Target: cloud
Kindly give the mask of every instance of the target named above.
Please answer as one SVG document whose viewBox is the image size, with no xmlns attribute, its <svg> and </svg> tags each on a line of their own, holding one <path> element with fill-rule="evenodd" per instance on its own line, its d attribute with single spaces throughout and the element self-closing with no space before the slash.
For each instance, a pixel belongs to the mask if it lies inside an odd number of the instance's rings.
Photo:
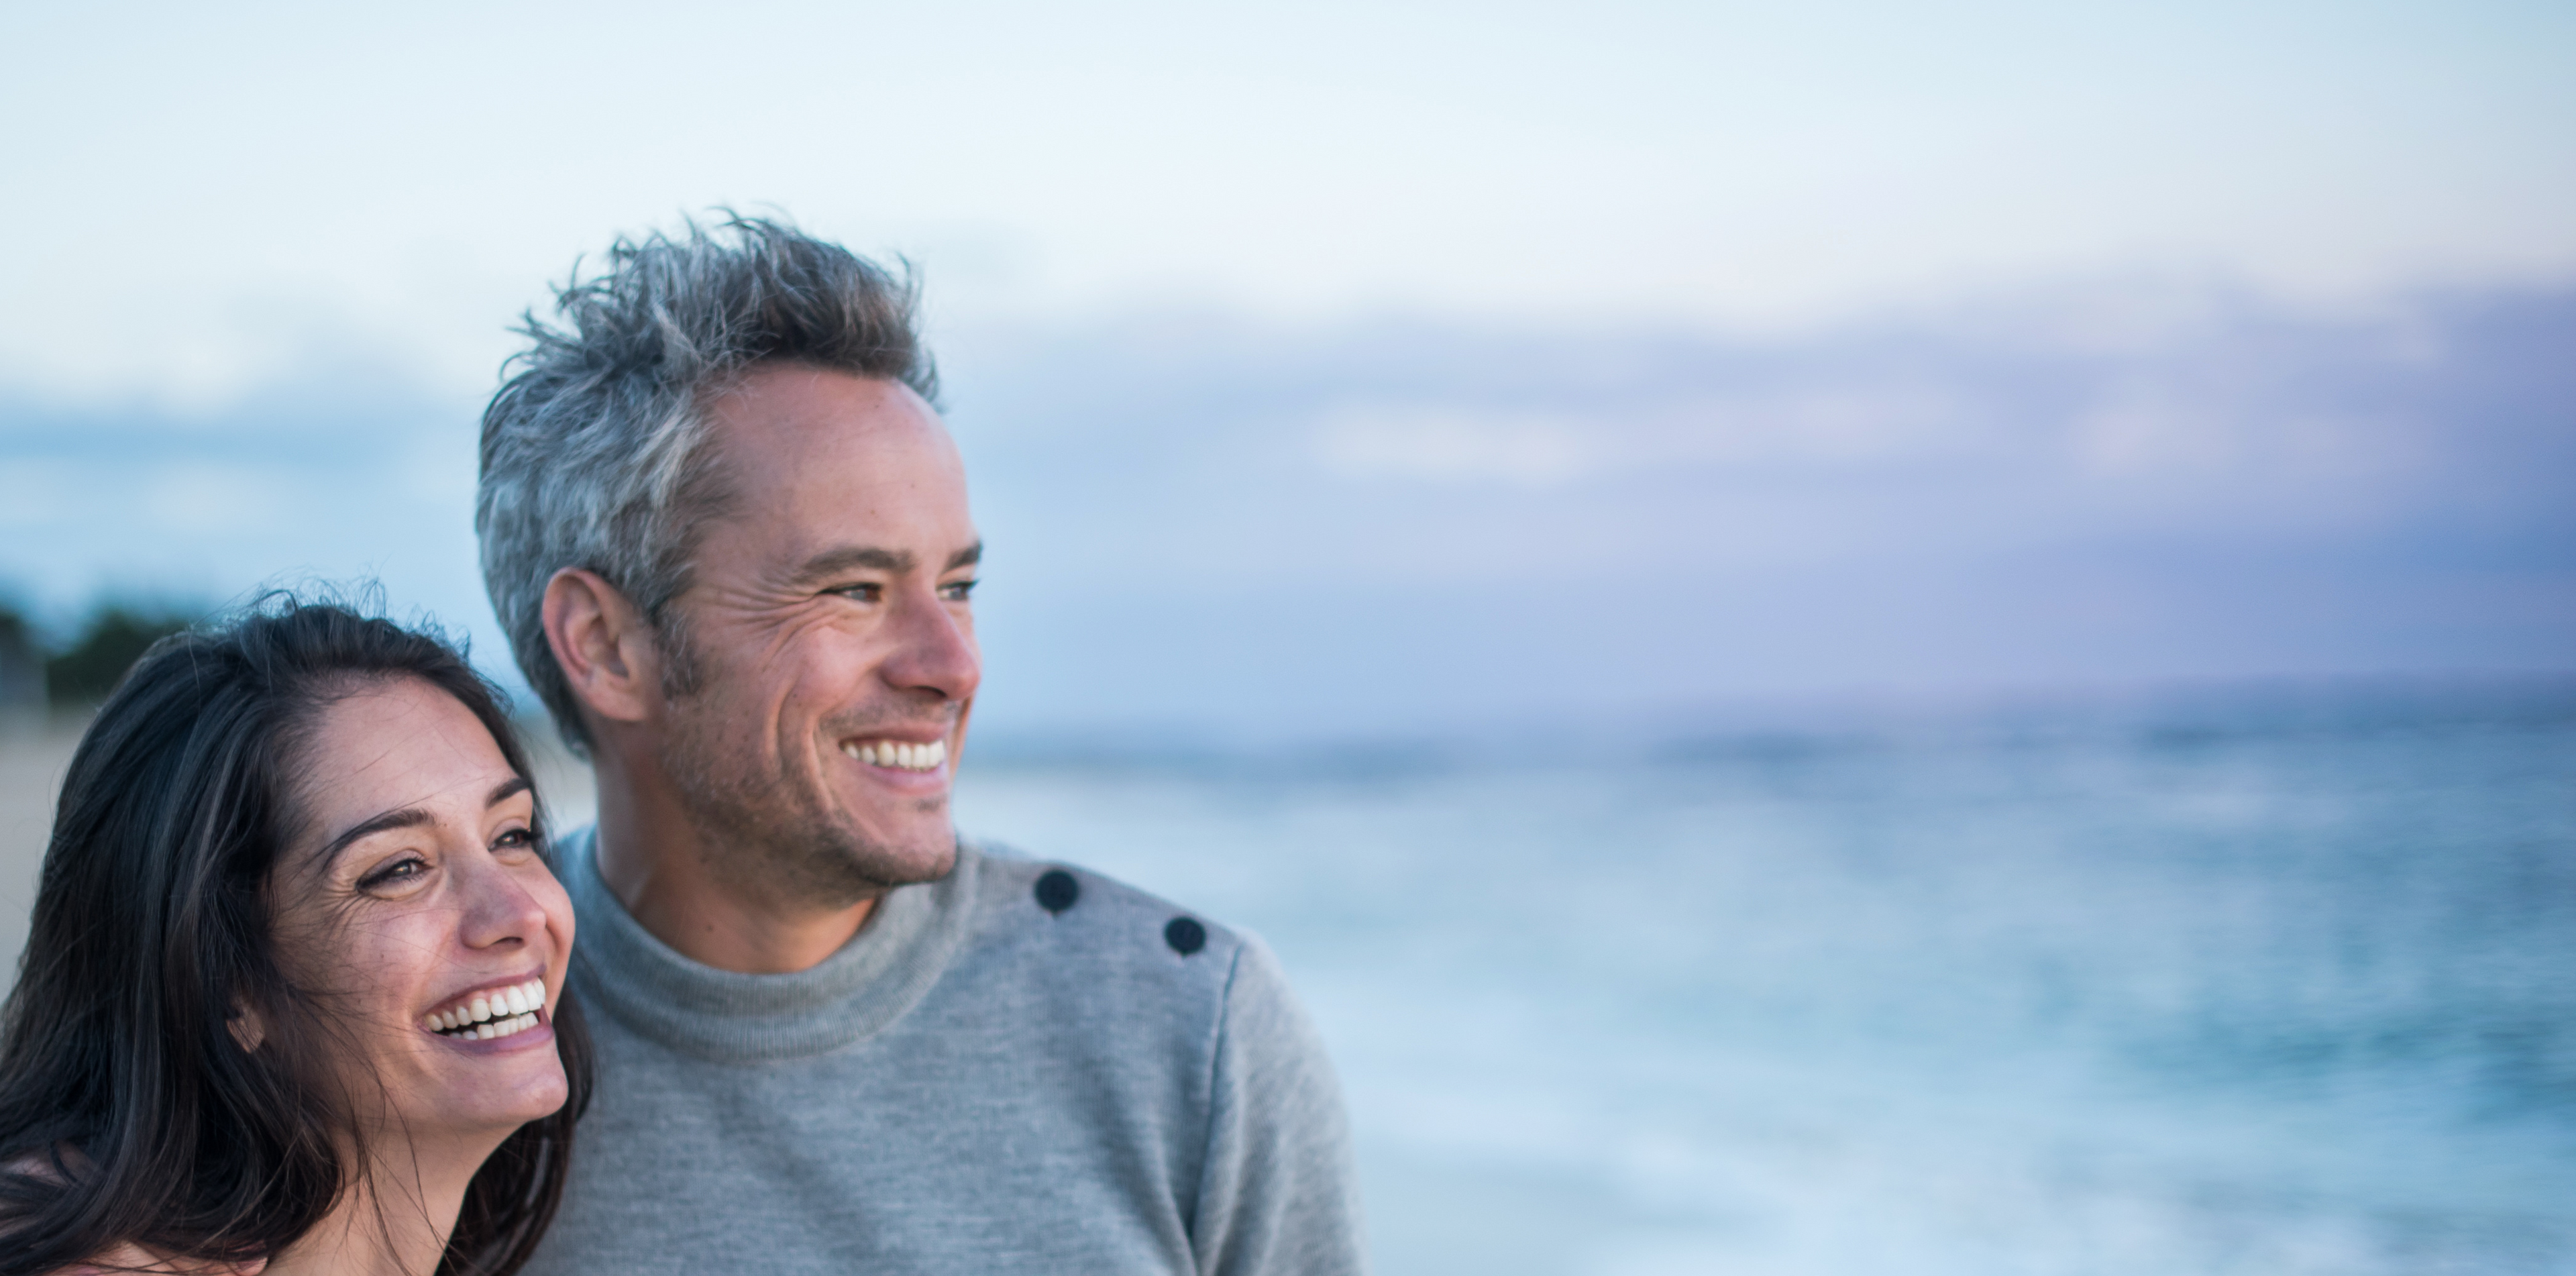
<svg viewBox="0 0 2576 1276">
<path fill-rule="evenodd" d="M 2292 313 L 2225 292 L 2135 308 L 2075 295 L 1903 315 L 1794 338 L 1730 339 L 1677 331 L 1502 331 L 1424 322 L 1286 328 L 1201 315 L 953 336 L 943 370 L 990 551 L 982 626 L 994 674 L 978 720 L 999 731 L 1119 720 L 1333 731 L 1811 686 L 2146 678 L 2404 668 L 2565 668 L 2576 641 L 2576 289 L 2424 294 L 2353 316 Z M 193 580 L 219 598 L 282 572 L 383 575 L 397 605 L 426 604 L 500 652 L 480 592 L 469 529 L 475 405 L 424 392 L 340 352 L 293 380 L 208 411 L 0 403 L 0 482 L 10 486 L 0 573 L 64 601 L 116 580 Z"/>
<path fill-rule="evenodd" d="M 241 465 L 186 463 L 155 468 L 143 474 L 136 511 L 156 530 L 195 535 L 236 535 L 277 530 L 290 519 L 297 504 L 289 477 L 270 469 Z"/>
<path fill-rule="evenodd" d="M 1517 486 L 1556 486 L 1618 459 L 1595 424 L 1567 416 L 1472 412 L 1439 405 L 1353 405 L 1329 412 L 1316 428 L 1316 451 L 1325 468 L 1338 476 L 1362 480 L 1387 478 L 1449 483 L 1496 481 Z"/>
<path fill-rule="evenodd" d="M 1675 546 L 1741 546 L 1747 519 L 1810 528 L 1819 512 L 1905 556 L 2123 537 L 2265 536 L 2456 518 L 2473 492 L 2483 520 L 2542 524 L 2569 493 L 2534 462 L 2568 454 L 2570 385 L 2543 351 L 2576 323 L 2569 294 L 2428 297 L 2370 320 L 2278 314 L 2223 295 L 2101 337 L 2093 303 L 2052 300 L 2005 319 L 1986 312 L 1951 325 L 1935 315 L 1763 344 L 1660 334 L 1530 336 L 1418 329 L 1052 335 L 959 382 L 959 425 L 977 451 L 979 485 L 1005 499 L 1145 536 L 1142 519 L 1185 517 L 1242 572 L 1313 564 L 1338 545 L 1356 553 L 1475 525 L 1488 567 L 1522 559 L 1532 548 L 1518 529 L 1604 516 Z M 1260 540 L 1327 509 L 1329 528 L 1300 527 L 1294 555 L 1266 554 Z M 1813 541 L 1801 533 L 1765 538 L 1784 547 Z M 1471 544 L 1446 569 L 1471 570 Z"/>
<path fill-rule="evenodd" d="M 953 380 L 994 564 L 988 639 L 1006 659 L 1051 670 L 1025 693 L 1055 715 L 1402 718 L 1398 703 L 1453 717 L 1484 706 L 1727 694 L 1790 686 L 2206 676 L 2436 667 L 2565 667 L 2575 637 L 2576 559 L 2576 376 L 2559 352 L 2576 346 L 2576 290 L 2425 294 L 2360 315 L 2286 312 L 2225 291 L 2131 308 L 2081 295 L 1895 318 L 1790 340 L 1731 340 L 1677 333 L 1493 333 L 1430 325 L 1281 330 L 1203 323 L 1041 334 Z"/>
<path fill-rule="evenodd" d="M 79 488 L 74 467 L 60 461 L 37 458 L 0 458 L 0 528 L 31 529 L 46 527 L 64 515 Z"/>
</svg>

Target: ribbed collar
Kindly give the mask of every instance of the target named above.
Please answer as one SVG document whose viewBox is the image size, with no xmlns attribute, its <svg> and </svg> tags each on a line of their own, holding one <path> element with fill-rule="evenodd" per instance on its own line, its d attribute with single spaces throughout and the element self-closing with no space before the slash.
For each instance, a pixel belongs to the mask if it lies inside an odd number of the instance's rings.
<svg viewBox="0 0 2576 1276">
<path fill-rule="evenodd" d="M 980 856 L 961 839 L 953 872 L 938 881 L 896 888 L 881 899 L 862 928 L 840 950 L 812 969 L 788 974 L 743 974 L 702 965 L 678 953 L 645 930 L 609 891 L 596 870 L 594 828 L 585 828 L 562 841 L 565 883 L 578 919 L 573 967 L 586 1002 L 654 1041 L 713 1062 L 752 1063 L 814 1055 L 848 1045 L 886 1028 L 917 1004 L 941 975 L 969 928 Z"/>
</svg>

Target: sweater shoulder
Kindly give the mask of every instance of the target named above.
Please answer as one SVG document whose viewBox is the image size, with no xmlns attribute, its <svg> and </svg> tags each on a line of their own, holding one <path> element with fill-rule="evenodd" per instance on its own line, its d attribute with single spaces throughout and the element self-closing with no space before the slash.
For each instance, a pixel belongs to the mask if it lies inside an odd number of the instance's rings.
<svg viewBox="0 0 2576 1276">
<path fill-rule="evenodd" d="M 1106 974 L 1114 972 L 1201 986 L 1221 997 L 1247 947 L 1259 952 L 1259 940 L 1188 908 L 1098 872 L 1074 864 L 1034 858 L 1004 844 L 978 842 L 978 933 L 985 943 L 1040 945 L 1056 959 Z"/>
</svg>

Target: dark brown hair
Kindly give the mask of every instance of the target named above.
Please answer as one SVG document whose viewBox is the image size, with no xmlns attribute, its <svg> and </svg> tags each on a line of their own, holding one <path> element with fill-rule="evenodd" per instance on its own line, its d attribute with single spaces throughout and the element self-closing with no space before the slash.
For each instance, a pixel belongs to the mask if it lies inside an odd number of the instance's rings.
<svg viewBox="0 0 2576 1276">
<path fill-rule="evenodd" d="M 417 678 L 453 696 L 480 720 L 515 771 L 530 773 L 498 692 L 440 637 L 334 605 L 268 594 L 229 623 L 156 643 L 103 705 L 74 753 L 61 795 L 18 979 L 0 1022 L 0 1276 L 34 1276 L 133 1242 L 175 1257 L 234 1262 L 276 1254 L 323 1219 L 359 1170 L 349 1150 L 364 1145 L 332 1064 L 347 1052 L 345 1025 L 320 993 L 294 986 L 276 962 L 265 888 L 285 838 L 299 825 L 292 778 L 314 725 L 330 702 L 386 679 Z M 553 1019 L 571 1094 L 561 1111 L 517 1129 L 473 1178 L 439 1271 L 498 1276 L 524 1264 L 561 1199 L 575 1123 L 592 1087 L 591 1044 L 569 993 Z M 241 1005 L 259 1008 L 264 1034 L 257 1051 L 242 1050 L 227 1023 Z"/>
</svg>

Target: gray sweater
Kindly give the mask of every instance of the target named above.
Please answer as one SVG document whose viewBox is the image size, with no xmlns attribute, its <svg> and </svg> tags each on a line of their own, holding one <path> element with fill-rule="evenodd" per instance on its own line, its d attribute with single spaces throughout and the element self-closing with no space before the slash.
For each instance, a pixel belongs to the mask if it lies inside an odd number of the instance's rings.
<svg viewBox="0 0 2576 1276">
<path fill-rule="evenodd" d="M 600 1090 L 579 1129 L 567 1197 L 529 1273 L 1346 1273 L 1364 1269 L 1345 1121 L 1329 1061 L 1266 946 L 1105 877 L 961 848 L 945 880 L 891 891 L 845 949 L 808 972 L 749 976 L 696 964 L 650 936 L 603 887 L 586 832 L 567 840 L 563 867 L 580 928 L 571 978 L 600 1049 Z"/>
</svg>

